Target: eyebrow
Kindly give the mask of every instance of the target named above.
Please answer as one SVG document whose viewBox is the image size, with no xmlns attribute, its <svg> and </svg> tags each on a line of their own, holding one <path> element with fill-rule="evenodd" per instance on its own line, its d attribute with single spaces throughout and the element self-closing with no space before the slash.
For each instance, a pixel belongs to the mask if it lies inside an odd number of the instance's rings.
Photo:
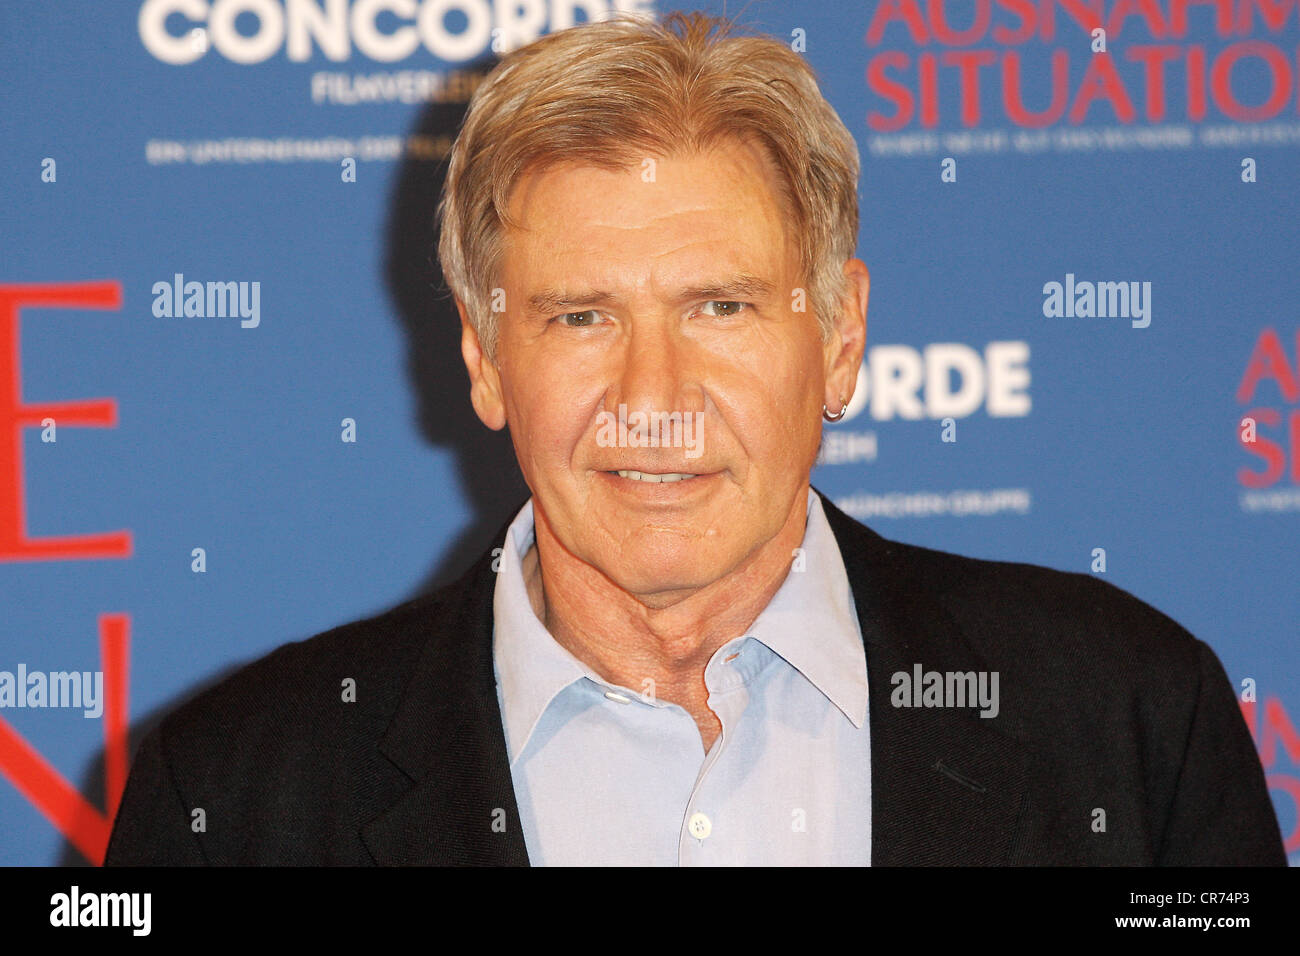
<svg viewBox="0 0 1300 956">
<path fill-rule="evenodd" d="M 770 281 L 750 274 L 738 274 L 728 278 L 682 289 L 673 297 L 675 301 L 761 299 L 773 295 L 774 287 Z M 527 297 L 527 306 L 530 313 L 548 315 L 581 310 L 611 302 L 618 298 L 614 293 L 601 290 L 570 291 L 555 289 L 543 289 Z"/>
</svg>

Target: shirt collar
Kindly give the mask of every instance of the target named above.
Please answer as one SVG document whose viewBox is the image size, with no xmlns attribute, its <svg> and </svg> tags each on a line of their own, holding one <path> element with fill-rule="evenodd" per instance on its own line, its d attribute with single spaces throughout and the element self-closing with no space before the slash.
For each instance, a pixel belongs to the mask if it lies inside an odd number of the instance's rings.
<svg viewBox="0 0 1300 956">
<path fill-rule="evenodd" d="M 795 668 L 824 695 L 860 730 L 867 716 L 868 694 L 865 650 L 849 580 L 837 542 L 822 507 L 820 497 L 810 487 L 805 534 L 800 554 L 793 556 L 791 571 L 774 597 L 747 631 Z"/>
<path fill-rule="evenodd" d="M 796 669 L 860 729 L 866 721 L 868 698 L 865 651 L 848 578 L 835 536 L 825 516 L 819 496 L 809 488 L 806 529 L 802 545 L 783 584 L 747 632 Z M 556 642 L 532 610 L 521 563 L 534 541 L 534 511 L 531 497 L 508 528 L 499 562 L 493 602 L 494 622 L 493 658 L 503 704 L 503 720 L 509 757 L 512 764 L 523 751 L 546 707 L 569 685 L 586 677 L 604 687 L 607 683 Z"/>
<path fill-rule="evenodd" d="M 494 618 L 493 658 L 503 704 L 503 718 L 508 753 L 512 764 L 523 750 L 535 726 L 548 705 L 566 686 L 588 675 L 586 668 L 553 638 L 533 611 L 522 568 L 522 560 L 535 541 L 533 502 L 530 498 L 508 528 L 499 562 L 493 602 Z"/>
</svg>

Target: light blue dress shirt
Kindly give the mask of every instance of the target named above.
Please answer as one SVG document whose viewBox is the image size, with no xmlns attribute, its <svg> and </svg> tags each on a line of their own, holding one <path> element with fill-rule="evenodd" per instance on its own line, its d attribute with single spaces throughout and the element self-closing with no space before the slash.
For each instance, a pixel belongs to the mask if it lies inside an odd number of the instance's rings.
<svg viewBox="0 0 1300 956">
<path fill-rule="evenodd" d="M 802 558 L 751 627 L 718 649 L 704 670 L 709 706 L 722 723 L 722 732 L 706 755 L 697 724 L 684 707 L 654 698 L 647 688 L 627 688 L 605 681 L 555 641 L 530 607 L 521 561 L 535 541 L 531 499 L 509 527 L 494 592 L 494 667 L 511 771 L 527 851 L 532 865 L 869 865 L 871 844 L 871 771 L 865 650 L 843 561 L 817 495 L 810 490 Z"/>
</svg>

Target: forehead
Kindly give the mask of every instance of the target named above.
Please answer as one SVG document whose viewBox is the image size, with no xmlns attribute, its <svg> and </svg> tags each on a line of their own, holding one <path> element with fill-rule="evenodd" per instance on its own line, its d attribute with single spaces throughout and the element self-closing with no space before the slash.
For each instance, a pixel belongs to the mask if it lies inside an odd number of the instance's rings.
<svg viewBox="0 0 1300 956">
<path fill-rule="evenodd" d="M 733 138 L 698 152 L 633 159 L 625 169 L 613 169 L 568 162 L 525 173 L 512 192 L 508 212 L 519 227 L 506 230 L 501 263 L 505 281 L 532 284 L 586 282 L 599 285 L 686 284 L 704 271 L 741 271 L 776 278 L 792 267 L 795 253 L 794 226 L 778 170 L 763 148 Z"/>
</svg>

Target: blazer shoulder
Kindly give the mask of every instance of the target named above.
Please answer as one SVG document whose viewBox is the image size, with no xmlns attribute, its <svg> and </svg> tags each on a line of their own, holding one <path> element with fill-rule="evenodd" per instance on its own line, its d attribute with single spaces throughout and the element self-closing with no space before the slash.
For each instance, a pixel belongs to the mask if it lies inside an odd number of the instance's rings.
<svg viewBox="0 0 1300 956">
<path fill-rule="evenodd" d="M 1058 570 L 1037 564 L 977 558 L 887 539 L 842 511 L 823 497 L 824 508 L 838 539 L 845 566 L 856 593 L 860 587 L 869 605 L 878 601 L 894 608 L 890 626 L 910 631 L 918 614 L 929 615 L 928 607 L 941 609 L 940 621 L 957 632 L 991 667 L 1042 679 L 1091 678 L 1097 682 L 1137 680 L 1141 674 L 1163 673 L 1170 683 L 1185 686 L 1198 680 L 1207 646 L 1166 613 L 1097 575 Z"/>
<path fill-rule="evenodd" d="M 380 613 L 284 645 L 243 666 L 166 715 L 139 745 L 110 845 L 112 862 L 179 862 L 366 863 L 372 858 L 360 839 L 360 827 L 399 797 L 411 781 L 382 747 L 400 712 L 423 713 L 427 693 L 411 691 L 435 673 L 454 687 L 461 662 L 474 653 L 492 581 L 480 566 L 458 583 Z M 201 834 L 190 833 L 192 808 L 202 808 L 209 825 Z"/>
<path fill-rule="evenodd" d="M 1060 570 L 1037 564 L 976 558 L 898 542 L 889 542 L 899 558 L 932 588 L 939 601 L 968 634 L 975 635 L 998 656 L 1028 652 L 1040 660 L 1082 664 L 1092 659 L 1112 671 L 1157 666 L 1174 667 L 1189 679 L 1196 675 L 1206 646 L 1171 616 L 1119 586 L 1093 574 Z"/>
<path fill-rule="evenodd" d="M 224 752 L 242 736 L 252 736 L 268 747 L 278 739 L 296 746 L 327 733 L 374 738 L 393 717 L 413 679 L 430 670 L 459 674 L 473 654 L 491 613 L 494 550 L 489 547 L 459 579 L 382 612 L 329 629 L 304 640 L 287 643 L 237 669 L 168 714 L 159 725 L 159 736 L 178 745 L 193 742 L 184 752 L 201 752 L 204 743 Z M 500 545 L 508 526 L 501 527 L 492 543 Z"/>
<path fill-rule="evenodd" d="M 303 640 L 287 643 L 240 667 L 169 713 L 160 724 L 160 732 L 174 752 L 199 752 L 208 746 L 256 735 L 266 737 L 291 736 L 313 726 L 327 726 L 350 717 L 378 721 L 390 718 L 429 636 L 429 626 L 437 611 L 439 593 L 410 601 L 376 615 L 337 626 Z"/>
</svg>

